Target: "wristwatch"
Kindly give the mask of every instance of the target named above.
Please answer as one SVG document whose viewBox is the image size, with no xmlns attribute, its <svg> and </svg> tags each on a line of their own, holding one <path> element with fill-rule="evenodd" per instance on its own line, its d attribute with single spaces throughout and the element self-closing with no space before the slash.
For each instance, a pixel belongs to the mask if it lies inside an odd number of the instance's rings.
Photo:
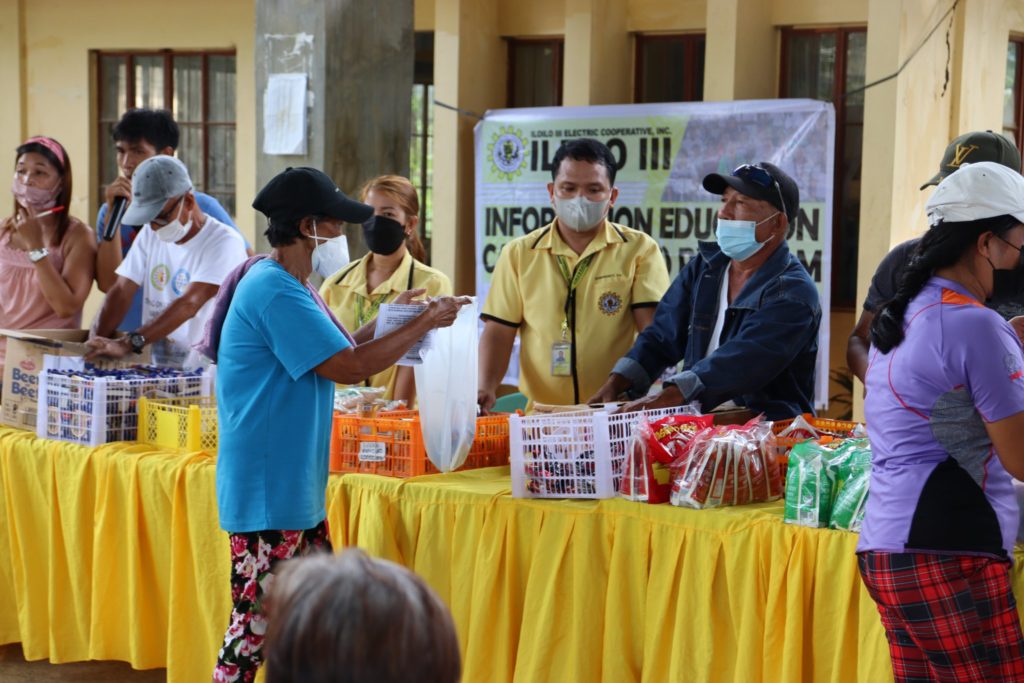
<svg viewBox="0 0 1024 683">
<path fill-rule="evenodd" d="M 126 336 L 133 352 L 137 354 L 141 353 L 146 343 L 145 337 L 137 332 L 131 332 Z"/>
<path fill-rule="evenodd" d="M 47 257 L 49 253 L 47 247 L 42 248 L 29 250 L 28 255 L 29 259 L 34 263 L 38 262 L 43 259 Z"/>
</svg>

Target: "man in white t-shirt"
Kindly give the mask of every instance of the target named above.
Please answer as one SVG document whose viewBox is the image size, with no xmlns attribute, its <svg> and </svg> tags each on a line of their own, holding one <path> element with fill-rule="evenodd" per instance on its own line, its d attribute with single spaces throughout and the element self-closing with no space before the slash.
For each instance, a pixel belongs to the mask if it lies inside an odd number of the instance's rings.
<svg viewBox="0 0 1024 683">
<path fill-rule="evenodd" d="M 246 259 L 245 244 L 238 232 L 204 213 L 198 205 L 187 169 L 181 161 L 173 157 L 160 155 L 146 160 L 134 171 L 132 186 L 133 199 L 123 219 L 126 224 L 146 226 L 138 235 L 126 257 L 116 270 L 117 280 L 108 292 L 88 343 L 93 350 L 88 357 L 120 358 L 131 352 L 139 353 L 147 345 L 151 345 L 154 364 L 175 367 L 196 367 L 199 357 L 190 347 L 202 338 L 204 327 L 220 285 L 228 273 Z M 111 338 L 128 311 L 133 297 L 140 286 L 143 290 L 142 326 L 121 337 Z"/>
</svg>

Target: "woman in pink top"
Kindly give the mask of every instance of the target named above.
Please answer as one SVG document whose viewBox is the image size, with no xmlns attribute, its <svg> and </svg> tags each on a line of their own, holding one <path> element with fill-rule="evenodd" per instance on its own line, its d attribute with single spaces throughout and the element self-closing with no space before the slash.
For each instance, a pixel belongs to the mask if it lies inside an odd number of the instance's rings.
<svg viewBox="0 0 1024 683">
<path fill-rule="evenodd" d="M 96 241 L 92 228 L 67 213 L 72 194 L 72 174 L 70 161 L 64 147 L 51 138 L 34 136 L 17 148 L 16 165 L 11 187 L 14 201 L 13 213 L 0 221 L 0 328 L 15 329 L 80 328 L 82 306 L 91 289 L 94 272 Z M 6 346 L 6 339 L 0 341 L 0 372 L 2 372 Z"/>
</svg>

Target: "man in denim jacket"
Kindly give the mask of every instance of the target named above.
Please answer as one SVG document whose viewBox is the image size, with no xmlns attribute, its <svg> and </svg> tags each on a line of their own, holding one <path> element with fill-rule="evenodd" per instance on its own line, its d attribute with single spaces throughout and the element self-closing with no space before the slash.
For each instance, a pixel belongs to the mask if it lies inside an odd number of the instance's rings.
<svg viewBox="0 0 1024 683">
<path fill-rule="evenodd" d="M 697 400 L 705 412 L 719 407 L 744 407 L 775 420 L 813 411 L 814 380 L 821 310 L 817 289 L 808 272 L 787 247 L 786 234 L 799 209 L 799 191 L 795 181 L 775 165 L 765 162 L 740 166 L 728 175 L 710 174 L 703 179 L 703 188 L 723 198 L 718 214 L 717 243 L 700 243 L 698 253 L 680 272 L 657 307 L 653 323 L 640 334 L 629 353 L 617 362 L 608 380 L 589 402 L 613 401 L 625 392 L 631 397 L 643 396 L 665 369 L 682 361 L 684 369 L 665 382 L 660 392 L 629 403 L 624 410 L 674 406 Z"/>
</svg>

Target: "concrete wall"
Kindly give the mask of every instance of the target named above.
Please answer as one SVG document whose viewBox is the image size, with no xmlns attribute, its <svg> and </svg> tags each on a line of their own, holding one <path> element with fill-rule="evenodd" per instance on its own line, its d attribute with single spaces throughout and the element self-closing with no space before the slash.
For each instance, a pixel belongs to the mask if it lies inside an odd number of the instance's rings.
<svg viewBox="0 0 1024 683">
<path fill-rule="evenodd" d="M 88 55 L 91 50 L 216 49 L 234 48 L 237 55 L 237 137 L 236 186 L 241 207 L 254 192 L 253 168 L 255 144 L 253 101 L 253 27 L 254 7 L 251 0 L 222 0 L 212 3 L 201 0 L 178 0 L 170 12 L 167 4 L 150 0 L 131 3 L 133 11 L 125 11 L 125 3 L 118 0 L 16 0 L 0 3 L 0 77 L 12 103 L 18 101 L 8 80 L 15 67 L 14 50 L 21 52 L 22 68 L 20 125 L 15 125 L 18 106 L 5 105 L 0 116 L 3 149 L 10 149 L 30 134 L 47 134 L 59 139 L 67 148 L 75 169 L 75 185 L 72 212 L 90 223 L 94 220 L 95 174 L 90 165 L 98 144 L 111 144 L 109 140 L 95 140 L 95 68 Z M 238 223 L 252 237 L 252 216 L 242 211 Z M 22 32 L 11 17 L 20 13 Z"/>
<path fill-rule="evenodd" d="M 410 96 L 413 77 L 413 8 L 402 0 L 356 3 L 345 0 L 257 0 L 256 27 L 256 109 L 259 132 L 262 136 L 263 95 L 272 73 L 308 73 L 308 93 L 310 100 L 306 153 L 302 155 L 268 155 L 258 148 L 255 173 L 259 188 L 287 167 L 307 166 L 321 169 L 347 193 L 355 197 L 365 181 L 381 174 L 408 175 L 409 165 Z M 357 229 L 348 230 L 349 250 L 354 259 L 367 251 Z M 261 234 L 256 242 L 259 251 L 269 251 L 270 245 Z"/>
<path fill-rule="evenodd" d="M 130 13 L 120 0 L 6 0 L 0 4 L 0 86 L 7 95 L 4 107 L 0 108 L 0 150 L 6 150 L 13 168 L 13 149 L 29 135 L 44 134 L 57 138 L 67 148 L 75 173 L 71 213 L 90 224 L 95 218 L 97 189 L 95 165 L 97 146 L 113 144 L 108 140 L 96 140 L 95 103 L 95 69 L 89 50 L 217 49 L 234 48 L 237 54 L 236 190 L 240 209 L 236 222 L 252 242 L 254 223 L 252 211 L 242 210 L 255 194 L 254 159 L 256 150 L 253 78 L 253 40 L 254 6 L 251 0 L 220 0 L 214 3 L 197 0 L 179 0 L 171 5 L 151 0 L 133 1 Z M 101 300 L 96 289 L 86 304 L 84 320 L 90 321 Z"/>
<path fill-rule="evenodd" d="M 501 36 L 498 5 L 471 0 L 437 0 L 435 19 L 435 99 L 468 112 L 483 114 L 486 110 L 504 106 L 506 94 L 506 46 Z M 473 225 L 474 213 L 473 127 L 477 121 L 473 116 L 438 107 L 434 114 L 434 184 L 432 264 L 451 276 L 456 293 L 471 293 L 474 287 Z"/>
</svg>

